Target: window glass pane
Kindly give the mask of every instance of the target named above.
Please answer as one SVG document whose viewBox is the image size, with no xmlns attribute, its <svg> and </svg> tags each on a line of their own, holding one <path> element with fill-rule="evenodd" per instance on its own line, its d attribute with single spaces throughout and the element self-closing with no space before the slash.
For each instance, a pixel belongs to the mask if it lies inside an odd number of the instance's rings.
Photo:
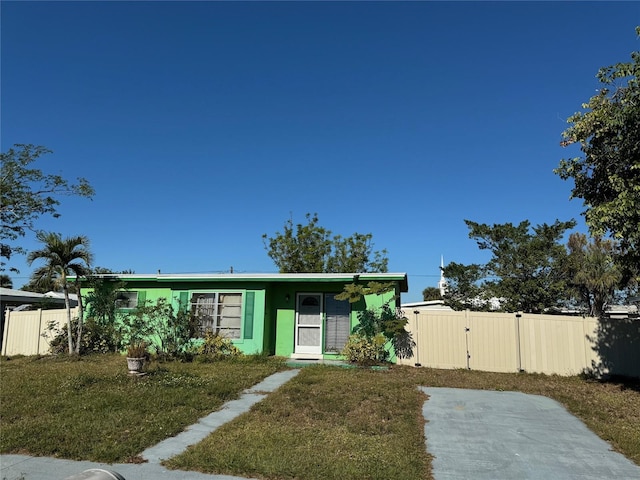
<svg viewBox="0 0 640 480">
<path fill-rule="evenodd" d="M 208 331 L 214 332 L 229 338 L 241 338 L 242 306 L 242 293 L 219 293 L 211 292 L 203 293 L 197 292 L 192 295 L 191 302 L 191 312 L 197 317 L 201 335 L 203 335 Z"/>
<path fill-rule="evenodd" d="M 123 309 L 132 309 L 137 307 L 138 299 L 138 293 L 134 291 L 122 291 L 118 292 L 116 302 L 116 308 Z"/>
<path fill-rule="evenodd" d="M 328 351 L 340 352 L 347 343 L 350 332 L 350 305 L 348 301 L 335 300 L 335 294 L 326 294 L 325 299 L 326 320 L 325 327 L 325 350 Z"/>
</svg>

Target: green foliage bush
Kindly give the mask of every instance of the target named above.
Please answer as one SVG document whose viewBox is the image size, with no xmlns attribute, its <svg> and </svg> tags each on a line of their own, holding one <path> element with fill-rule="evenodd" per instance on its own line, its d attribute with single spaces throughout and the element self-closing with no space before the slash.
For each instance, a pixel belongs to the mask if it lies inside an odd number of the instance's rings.
<svg viewBox="0 0 640 480">
<path fill-rule="evenodd" d="M 83 328 L 82 337 L 80 341 L 80 354 L 101 353 L 107 353 L 117 351 L 119 347 L 119 342 L 113 326 L 105 325 L 95 322 L 92 316 L 85 321 Z M 47 337 L 53 335 L 50 345 L 50 352 L 54 354 L 63 354 L 68 353 L 68 332 L 65 324 L 60 330 L 50 325 L 43 336 Z M 72 331 L 76 333 L 78 321 L 77 318 L 72 320 Z"/>
<path fill-rule="evenodd" d="M 396 356 L 400 358 L 407 358 L 412 356 L 415 343 L 410 332 L 406 331 L 405 327 L 408 321 L 401 311 L 391 307 L 388 302 L 377 309 L 368 309 L 358 314 L 359 323 L 354 329 L 353 334 L 350 338 L 342 353 L 349 361 L 361 364 L 374 364 L 389 360 L 390 353 L 385 346 L 390 342 L 393 347 Z"/>
<path fill-rule="evenodd" d="M 214 361 L 226 358 L 242 356 L 242 352 L 232 343 L 231 339 L 225 337 L 217 333 L 216 333 L 210 331 L 206 332 L 202 342 L 195 350 L 197 361 Z"/>
<path fill-rule="evenodd" d="M 197 333 L 197 319 L 179 304 L 176 312 L 166 298 L 158 298 L 155 303 L 147 301 L 122 318 L 121 336 L 126 344 L 138 342 L 144 340 L 160 358 L 169 359 L 184 358 L 188 357 L 187 352 L 191 340 Z"/>
<path fill-rule="evenodd" d="M 364 365 L 376 365 L 388 361 L 389 353 L 385 347 L 387 339 L 383 334 L 379 333 L 371 337 L 365 335 L 357 334 L 350 335 L 347 343 L 342 351 L 342 353 L 348 361 Z"/>
</svg>

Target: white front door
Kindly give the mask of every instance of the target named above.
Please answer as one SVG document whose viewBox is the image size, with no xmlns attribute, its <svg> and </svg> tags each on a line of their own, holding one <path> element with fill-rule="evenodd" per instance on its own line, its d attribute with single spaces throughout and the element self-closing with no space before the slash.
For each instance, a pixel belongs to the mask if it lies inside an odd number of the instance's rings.
<svg viewBox="0 0 640 480">
<path fill-rule="evenodd" d="M 302 293 L 297 295 L 296 310 L 295 349 L 295 354 L 303 354 L 322 355 L 322 294 L 316 293 Z"/>
</svg>

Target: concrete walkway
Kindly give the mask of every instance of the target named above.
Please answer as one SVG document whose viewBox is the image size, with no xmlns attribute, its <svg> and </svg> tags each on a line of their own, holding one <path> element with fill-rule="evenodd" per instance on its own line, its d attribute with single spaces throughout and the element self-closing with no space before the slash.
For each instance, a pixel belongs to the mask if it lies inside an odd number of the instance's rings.
<svg viewBox="0 0 640 480">
<path fill-rule="evenodd" d="M 569 480 L 640 479 L 640 468 L 622 455 L 611 450 L 611 446 L 592 432 L 580 421 L 554 400 L 545 397 L 514 392 L 507 392 L 421 387 L 430 398 L 424 404 L 423 413 L 426 420 L 425 431 L 427 451 L 434 456 L 433 473 L 436 480 L 456 480 L 460 479 L 489 480 L 537 479 L 544 480 L 565 479 Z"/>
<path fill-rule="evenodd" d="M 247 411 L 256 403 L 260 401 L 299 373 L 299 368 L 275 373 L 249 389 L 244 391 L 239 399 L 227 402 L 221 409 L 199 420 L 197 424 L 190 426 L 177 436 L 169 438 L 142 452 L 142 456 L 148 463 L 134 464 L 110 464 L 82 461 L 76 461 L 43 457 L 33 457 L 21 455 L 0 455 L 0 470 L 2 480 L 63 480 L 91 469 L 98 469 L 116 473 L 129 480 L 236 480 L 242 477 L 224 475 L 213 475 L 173 470 L 169 470 L 160 465 L 160 461 L 182 453 L 190 445 L 198 443 L 220 426 Z M 101 479 L 118 478 L 114 475 L 104 474 Z"/>
<path fill-rule="evenodd" d="M 267 394 L 272 392 L 298 374 L 300 369 L 279 372 L 268 377 L 253 387 L 244 391 L 238 400 L 229 401 L 220 409 L 199 420 L 197 424 L 190 426 L 177 436 L 169 438 L 142 452 L 141 456 L 151 463 L 159 463 L 163 460 L 168 459 L 181 453 L 189 446 L 198 443 L 223 424 L 248 411 L 256 403 L 265 398 Z"/>
</svg>

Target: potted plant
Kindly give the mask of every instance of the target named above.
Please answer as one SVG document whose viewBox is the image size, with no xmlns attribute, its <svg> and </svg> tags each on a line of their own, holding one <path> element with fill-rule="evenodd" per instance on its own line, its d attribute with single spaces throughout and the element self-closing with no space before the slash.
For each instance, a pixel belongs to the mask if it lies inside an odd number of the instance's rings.
<svg viewBox="0 0 640 480">
<path fill-rule="evenodd" d="M 127 362 L 130 375 L 131 374 L 141 374 L 144 363 L 148 355 L 147 344 L 143 341 L 132 341 L 127 348 Z"/>
</svg>

